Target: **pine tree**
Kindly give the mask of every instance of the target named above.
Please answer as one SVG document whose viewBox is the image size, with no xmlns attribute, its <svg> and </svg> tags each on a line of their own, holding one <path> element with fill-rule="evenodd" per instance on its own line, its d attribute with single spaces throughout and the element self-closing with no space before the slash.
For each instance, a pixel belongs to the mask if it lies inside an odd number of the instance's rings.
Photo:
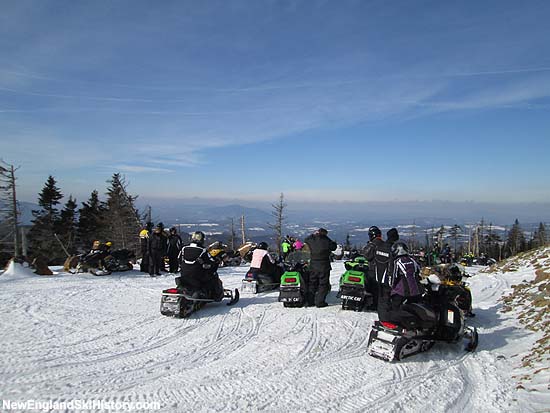
<svg viewBox="0 0 550 413">
<path fill-rule="evenodd" d="M 524 251 L 526 246 L 525 237 L 522 229 L 519 223 L 518 219 L 516 219 L 513 225 L 508 234 L 507 243 L 507 251 L 513 256 L 520 252 Z"/>
<path fill-rule="evenodd" d="M 86 250 L 90 249 L 94 241 L 104 239 L 106 235 L 105 214 L 105 206 L 99 199 L 98 193 L 95 189 L 91 194 L 88 201 L 82 203 L 82 207 L 79 209 L 78 234 L 78 243 L 80 248 Z"/>
<path fill-rule="evenodd" d="M 76 200 L 70 196 L 63 209 L 61 212 L 59 222 L 57 226 L 57 232 L 59 239 L 63 244 L 68 254 L 72 255 L 76 254 L 77 230 L 76 212 L 77 206 Z"/>
<path fill-rule="evenodd" d="M 533 233 L 531 238 L 529 242 L 529 248 L 531 249 L 538 248 L 542 246 L 546 245 L 546 229 L 543 223 L 541 222 L 540 221 L 538 229 Z"/>
<path fill-rule="evenodd" d="M 344 251 L 351 251 L 351 246 L 350 235 L 351 234 L 347 233 L 345 242 L 344 247 Z"/>
<path fill-rule="evenodd" d="M 63 196 L 59 189 L 53 176 L 49 176 L 40 194 L 38 203 L 41 209 L 31 211 L 34 217 L 33 224 L 29 232 L 29 245 L 30 249 L 29 256 L 34 257 L 43 256 L 48 258 L 50 264 L 56 264 L 63 260 L 65 255 L 61 247 L 55 237 L 55 232 L 60 219 L 60 215 L 56 206 L 59 204 Z"/>
<path fill-rule="evenodd" d="M 126 190 L 127 185 L 124 178 L 119 173 L 115 173 L 108 182 L 110 186 L 107 190 L 106 212 L 105 213 L 108 239 L 114 244 L 115 248 L 124 248 L 137 251 L 139 247 L 139 235 L 141 224 L 138 211 L 134 205 L 137 196 L 129 195 Z"/>
</svg>

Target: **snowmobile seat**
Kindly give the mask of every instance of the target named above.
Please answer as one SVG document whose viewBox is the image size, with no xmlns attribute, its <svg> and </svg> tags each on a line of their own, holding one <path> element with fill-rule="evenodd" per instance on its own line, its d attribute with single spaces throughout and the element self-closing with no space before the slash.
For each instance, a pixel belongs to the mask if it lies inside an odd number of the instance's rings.
<svg viewBox="0 0 550 413">
<path fill-rule="evenodd" d="M 414 315 L 418 319 L 418 323 L 421 328 L 431 328 L 437 326 L 438 318 L 436 312 L 429 306 L 425 304 L 419 303 L 413 303 L 409 304 L 402 305 L 402 310 L 406 311 Z"/>
</svg>

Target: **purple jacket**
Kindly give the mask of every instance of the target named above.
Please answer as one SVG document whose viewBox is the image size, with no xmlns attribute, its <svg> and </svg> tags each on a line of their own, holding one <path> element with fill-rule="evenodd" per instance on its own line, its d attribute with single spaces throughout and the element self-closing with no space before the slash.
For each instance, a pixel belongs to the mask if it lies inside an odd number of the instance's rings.
<svg viewBox="0 0 550 413">
<path fill-rule="evenodd" d="M 404 297 L 410 297 L 422 295 L 422 288 L 419 282 L 419 275 L 420 269 L 417 263 L 409 256 L 400 256 L 394 260 L 394 268 L 391 295 L 398 295 Z"/>
</svg>

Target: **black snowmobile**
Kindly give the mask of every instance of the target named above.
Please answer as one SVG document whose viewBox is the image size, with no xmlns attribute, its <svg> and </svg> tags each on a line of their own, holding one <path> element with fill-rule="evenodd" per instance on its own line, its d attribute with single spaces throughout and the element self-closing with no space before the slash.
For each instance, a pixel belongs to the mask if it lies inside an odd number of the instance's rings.
<svg viewBox="0 0 550 413">
<path fill-rule="evenodd" d="M 270 291 L 279 288 L 280 284 L 280 279 L 275 279 L 271 275 L 258 272 L 254 272 L 249 270 L 242 281 L 241 288 L 242 293 L 249 293 L 254 294 L 266 291 Z"/>
<path fill-rule="evenodd" d="M 300 250 L 292 252 L 286 257 L 285 266 L 286 270 L 281 277 L 278 302 L 283 302 L 284 307 L 303 307 L 306 301 L 307 285 L 309 278 L 309 267 L 310 253 L 307 251 Z"/>
<path fill-rule="evenodd" d="M 445 290 L 445 286 L 441 284 L 436 275 L 429 277 L 429 286 L 425 302 L 406 304 L 401 309 L 415 316 L 416 321 L 406 326 L 384 321 L 376 321 L 373 326 L 369 337 L 368 350 L 369 355 L 388 361 L 400 360 L 406 357 L 428 350 L 438 341 L 452 343 L 467 340 L 465 351 L 474 351 L 478 344 L 478 334 L 476 328 L 466 326 L 463 313 L 457 305 L 455 300 L 449 300 L 449 296 Z"/>
<path fill-rule="evenodd" d="M 135 252 L 125 249 L 121 249 L 110 252 L 106 250 L 101 250 L 93 250 L 89 253 L 78 256 L 78 264 L 72 273 L 79 273 L 88 272 L 94 275 L 99 276 L 109 275 L 113 272 L 127 271 L 133 269 L 133 265 L 131 261 L 135 258 Z"/>
<path fill-rule="evenodd" d="M 209 303 L 215 302 L 215 300 L 209 297 L 208 293 L 205 291 L 179 287 L 176 287 L 163 290 L 161 298 L 160 310 L 161 314 L 178 318 L 184 318 L 189 316 Z M 233 290 L 223 289 L 223 298 L 229 298 L 228 307 L 239 301 L 239 293 L 238 289 Z"/>
<path fill-rule="evenodd" d="M 342 309 L 347 310 L 360 311 L 373 307 L 373 296 L 366 288 L 366 277 L 368 269 L 368 264 L 365 258 L 361 256 L 357 256 L 351 261 L 344 262 L 346 272 L 340 277 L 340 287 L 337 296 L 342 302 Z"/>
</svg>

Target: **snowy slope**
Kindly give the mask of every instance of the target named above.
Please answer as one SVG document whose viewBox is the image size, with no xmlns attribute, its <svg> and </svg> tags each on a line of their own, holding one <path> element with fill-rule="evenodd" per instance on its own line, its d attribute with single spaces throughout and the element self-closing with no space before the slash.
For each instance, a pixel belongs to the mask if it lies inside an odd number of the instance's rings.
<svg viewBox="0 0 550 413">
<path fill-rule="evenodd" d="M 523 329 L 511 316 L 499 313 L 499 299 L 514 283 L 534 276 L 530 269 L 504 274 L 480 274 L 472 278 L 475 320 L 481 334 L 478 352 L 466 354 L 459 345 L 437 344 L 430 352 L 414 356 L 399 363 L 390 364 L 366 355 L 367 339 L 375 314 L 344 312 L 338 307 L 334 291 L 329 295 L 329 308 L 285 309 L 277 300 L 277 292 L 242 297 L 237 305 L 211 304 L 187 320 L 162 317 L 159 312 L 160 291 L 173 285 L 173 275 L 151 278 L 136 271 L 103 277 L 63 274 L 45 277 L 22 274 L 13 269 L 0 276 L 0 328 L 2 335 L 0 350 L 0 380 L 3 399 L 20 400 L 32 399 L 63 401 L 74 399 L 99 399 L 109 401 L 160 401 L 164 411 L 299 411 L 470 412 L 535 411 L 543 409 L 549 392 L 535 395 L 517 389 L 516 371 L 521 359 L 537 338 L 536 334 Z M 226 287 L 238 288 L 246 267 L 222 269 L 220 273 Z M 343 268 L 342 263 L 334 263 L 331 282 L 335 287 Z"/>
</svg>

